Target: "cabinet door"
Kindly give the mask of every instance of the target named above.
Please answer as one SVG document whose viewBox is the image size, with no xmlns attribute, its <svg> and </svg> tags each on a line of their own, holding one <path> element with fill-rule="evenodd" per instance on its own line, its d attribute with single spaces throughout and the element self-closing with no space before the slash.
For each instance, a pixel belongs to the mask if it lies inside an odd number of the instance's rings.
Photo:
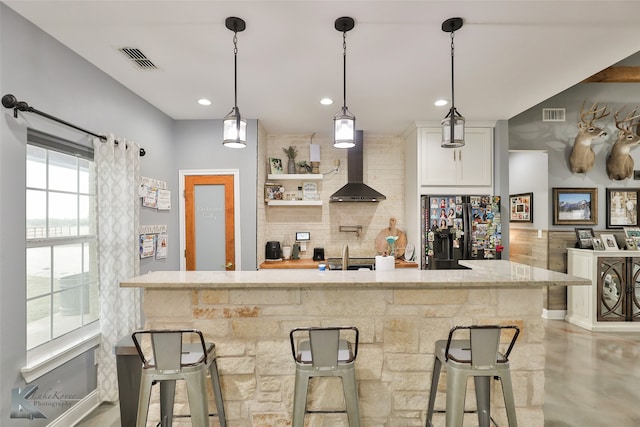
<svg viewBox="0 0 640 427">
<path fill-rule="evenodd" d="M 598 277 L 597 300 L 597 321 L 625 321 L 625 298 L 627 282 L 627 270 L 625 258 L 602 257 L 598 259 Z"/>
<path fill-rule="evenodd" d="M 422 186 L 483 186 L 488 187 L 492 185 L 493 177 L 493 130 L 489 128 L 466 128 L 465 133 L 465 146 L 460 148 L 441 148 L 441 128 L 420 128 L 419 132 L 420 154 L 420 182 Z"/>
<path fill-rule="evenodd" d="M 470 128 L 465 130 L 465 146 L 458 149 L 457 159 L 458 165 L 458 170 L 457 185 L 468 186 L 491 186 L 493 177 L 493 140 L 492 129 L 486 128 Z"/>
<path fill-rule="evenodd" d="M 458 168 L 457 155 L 457 149 L 445 148 L 441 147 L 441 128 L 419 128 L 420 157 L 420 182 L 422 186 L 446 186 L 457 185 Z"/>
<path fill-rule="evenodd" d="M 633 321 L 640 321 L 640 258 L 635 257 L 629 259 L 629 263 L 631 266 L 631 275 L 628 286 L 629 290 L 629 318 Z"/>
</svg>

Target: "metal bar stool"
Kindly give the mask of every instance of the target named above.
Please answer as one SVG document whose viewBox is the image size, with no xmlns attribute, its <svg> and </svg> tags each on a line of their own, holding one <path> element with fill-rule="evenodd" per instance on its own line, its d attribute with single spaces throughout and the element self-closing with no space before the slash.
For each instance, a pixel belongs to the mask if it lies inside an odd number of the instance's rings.
<svg viewBox="0 0 640 427">
<path fill-rule="evenodd" d="M 360 427 L 357 387 L 355 373 L 355 362 L 358 350 L 359 330 L 355 327 L 310 327 L 293 329 L 290 333 L 291 349 L 296 365 L 293 417 L 293 427 L 303 427 L 305 413 L 347 413 L 350 427 Z M 310 377 L 341 377 L 346 406 L 346 411 L 307 411 L 307 394 Z M 347 335 L 350 335 L 352 339 L 348 339 Z"/>
<path fill-rule="evenodd" d="M 468 377 L 474 377 L 479 427 L 488 427 L 492 421 L 490 410 L 490 381 L 492 377 L 501 379 L 502 388 L 509 427 L 517 427 L 516 415 L 508 357 L 520 332 L 518 326 L 458 326 L 451 329 L 447 340 L 440 340 L 435 343 L 435 357 L 428 408 L 426 419 L 426 427 L 433 427 L 432 420 L 441 367 L 445 363 L 447 371 L 446 408 L 446 427 L 461 427 L 463 422 L 467 382 Z M 509 345 L 505 353 L 500 353 L 499 348 L 502 332 L 506 330 L 513 330 Z M 468 339 L 453 339 L 456 332 L 462 330 L 466 330 Z"/>
<path fill-rule="evenodd" d="M 207 370 L 211 378 L 217 409 L 217 415 L 221 427 L 226 427 L 226 420 L 216 360 L 215 344 L 204 341 L 203 335 L 199 330 L 185 329 L 181 330 L 146 330 L 133 332 L 132 338 L 142 362 L 141 380 L 136 427 L 146 426 L 152 384 L 160 382 L 162 426 L 170 426 L 173 418 L 173 408 L 176 380 L 185 380 L 190 408 L 192 426 L 209 427 L 208 397 L 206 382 Z M 143 341 L 143 337 L 147 337 L 150 345 Z"/>
</svg>

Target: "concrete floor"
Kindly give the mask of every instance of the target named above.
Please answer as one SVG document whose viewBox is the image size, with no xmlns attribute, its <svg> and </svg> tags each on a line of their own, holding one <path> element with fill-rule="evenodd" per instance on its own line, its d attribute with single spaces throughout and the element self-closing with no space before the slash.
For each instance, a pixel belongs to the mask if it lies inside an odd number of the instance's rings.
<svg viewBox="0 0 640 427">
<path fill-rule="evenodd" d="M 640 426 L 640 378 L 640 333 L 596 333 L 587 331 L 563 321 L 546 321 L 546 340 L 545 397 L 544 411 L 545 415 L 545 427 L 636 427 Z M 77 426 L 82 427 L 120 427 L 118 405 L 103 404 Z"/>
</svg>

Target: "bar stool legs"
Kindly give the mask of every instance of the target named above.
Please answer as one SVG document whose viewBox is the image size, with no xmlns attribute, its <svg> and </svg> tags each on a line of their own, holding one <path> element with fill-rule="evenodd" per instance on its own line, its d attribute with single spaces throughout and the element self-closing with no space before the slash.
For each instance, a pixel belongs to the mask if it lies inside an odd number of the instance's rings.
<svg viewBox="0 0 640 427">
<path fill-rule="evenodd" d="M 345 401 L 346 411 L 316 411 L 320 412 L 347 412 L 349 427 L 360 427 L 360 420 L 357 387 L 355 371 L 355 361 L 357 356 L 359 332 L 356 327 L 312 327 L 308 328 L 297 328 L 291 331 L 290 336 L 292 353 L 296 366 L 292 427 L 303 427 L 305 414 L 312 411 L 307 411 L 307 396 L 310 377 L 341 377 L 342 385 Z M 341 332 L 345 334 L 342 338 Z M 350 336 L 352 340 L 346 339 Z"/>
<path fill-rule="evenodd" d="M 210 377 L 217 410 L 220 427 L 227 427 L 216 358 L 215 344 L 205 342 L 202 332 L 194 329 L 179 329 L 177 330 L 147 330 L 133 332 L 132 338 L 142 362 L 142 366 L 136 427 L 146 427 L 152 386 L 156 382 L 160 383 L 161 427 L 168 427 L 172 426 L 174 399 L 177 379 L 185 381 L 190 413 L 191 425 L 195 427 L 209 427 L 209 415 L 207 381 L 207 373 Z M 143 339 L 145 344 L 141 345 Z"/>
<path fill-rule="evenodd" d="M 293 427 L 302 427 L 304 423 L 304 417 L 306 412 L 307 396 L 309 381 L 310 377 L 304 373 L 296 370 L 294 393 L 293 422 Z"/>
<path fill-rule="evenodd" d="M 441 361 L 437 358 L 435 358 L 434 363 L 429 399 L 426 420 L 426 427 L 433 427 L 432 418 L 434 411 L 435 402 L 438 386 L 441 368 Z"/>
<path fill-rule="evenodd" d="M 345 400 L 349 424 L 349 426 L 360 427 L 360 419 L 358 402 L 357 383 L 356 384 L 355 370 L 352 369 L 346 372 L 342 377 Z"/>
<path fill-rule="evenodd" d="M 481 325 L 483 326 L 457 326 L 450 330 L 448 340 L 440 340 L 435 343 L 433 368 L 430 392 L 425 423 L 426 427 L 433 427 L 432 421 L 439 380 L 443 364 L 447 366 L 446 417 L 445 427 L 461 427 L 463 423 L 467 381 L 469 377 L 474 377 L 478 423 L 479 427 L 490 427 L 492 422 L 491 411 L 491 378 L 499 378 L 501 382 L 507 417 L 508 427 L 517 427 L 516 412 L 508 358 L 519 334 L 519 328 L 514 326 Z M 503 355 L 500 351 L 501 332 L 508 329 L 512 335 L 507 349 Z M 452 339 L 455 333 L 460 330 L 469 332 L 469 339 L 459 340 Z"/>
<path fill-rule="evenodd" d="M 216 360 L 214 359 L 209 368 L 209 371 L 212 383 L 213 391 L 216 404 L 217 413 L 219 421 L 221 427 L 226 427 L 226 416 L 224 407 L 223 402 L 221 386 L 220 380 L 218 372 Z"/>
<path fill-rule="evenodd" d="M 336 376 L 341 378 L 342 382 L 348 420 L 350 427 L 360 427 L 360 421 L 356 377 L 354 368 L 337 372 L 331 372 L 330 375 L 318 375 L 312 371 L 304 371 L 296 370 L 294 397 L 293 420 L 292 427 L 303 427 L 306 412 L 308 387 L 310 378 L 316 376 Z"/>
</svg>

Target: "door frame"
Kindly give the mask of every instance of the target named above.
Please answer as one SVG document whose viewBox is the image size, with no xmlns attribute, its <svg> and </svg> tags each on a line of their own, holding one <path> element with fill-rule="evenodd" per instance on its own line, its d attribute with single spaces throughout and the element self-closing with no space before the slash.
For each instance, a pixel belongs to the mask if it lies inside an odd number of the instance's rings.
<svg viewBox="0 0 640 427">
<path fill-rule="evenodd" d="M 232 175 L 234 187 L 234 225 L 235 247 L 235 262 L 236 270 L 241 270 L 241 256 L 240 209 L 239 178 L 239 169 L 189 169 L 187 170 L 179 170 L 179 211 L 180 233 L 180 271 L 186 271 L 186 259 L 185 255 L 186 247 L 185 200 L 185 177 L 195 175 L 209 176 L 222 175 Z"/>
</svg>

